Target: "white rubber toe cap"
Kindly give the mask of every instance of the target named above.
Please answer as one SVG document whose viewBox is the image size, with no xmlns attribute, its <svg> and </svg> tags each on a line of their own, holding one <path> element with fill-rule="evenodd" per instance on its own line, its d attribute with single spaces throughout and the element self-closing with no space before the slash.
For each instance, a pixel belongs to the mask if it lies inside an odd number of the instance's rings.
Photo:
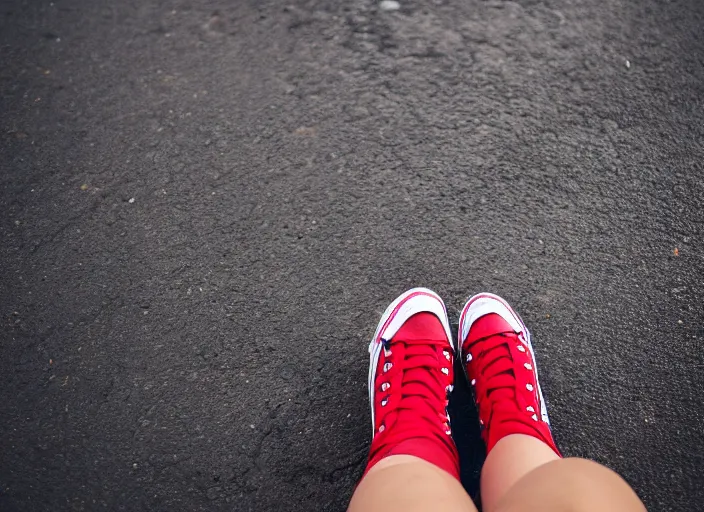
<svg viewBox="0 0 704 512">
<path fill-rule="evenodd" d="M 481 293 L 470 298 L 464 307 L 460 317 L 460 321 L 458 329 L 458 344 L 460 347 L 467 337 L 472 326 L 478 319 L 488 314 L 497 314 L 507 321 L 515 333 L 524 332 L 528 330 L 519 317 L 508 304 L 505 300 L 496 295 L 488 293 Z"/>
</svg>

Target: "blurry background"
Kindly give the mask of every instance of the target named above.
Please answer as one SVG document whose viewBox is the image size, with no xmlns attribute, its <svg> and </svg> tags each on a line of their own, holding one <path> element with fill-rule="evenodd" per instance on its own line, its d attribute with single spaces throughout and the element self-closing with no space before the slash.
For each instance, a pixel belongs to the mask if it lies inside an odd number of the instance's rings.
<svg viewBox="0 0 704 512">
<path fill-rule="evenodd" d="M 400 0 L 400 4 L 371 0 L 209 1 L 201 0 L 0 0 L 0 510 L 343 510 L 363 469 L 370 436 L 366 383 L 368 341 L 386 304 L 410 286 L 430 286 L 444 297 L 454 318 L 467 296 L 483 290 L 501 294 L 514 305 L 531 328 L 557 442 L 567 455 L 590 457 L 622 473 L 653 511 L 696 510 L 704 500 L 704 312 L 704 165 L 704 3 L 694 0 L 517 0 Z M 466 411 L 454 424 L 466 461 L 477 459 Z M 463 476 L 469 489 L 475 473 L 468 462 Z"/>
</svg>

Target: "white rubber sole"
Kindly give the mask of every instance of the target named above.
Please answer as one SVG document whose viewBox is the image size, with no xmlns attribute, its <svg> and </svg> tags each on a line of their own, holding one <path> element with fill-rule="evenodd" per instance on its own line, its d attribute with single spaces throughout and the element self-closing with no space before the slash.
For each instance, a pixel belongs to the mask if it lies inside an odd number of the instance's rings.
<svg viewBox="0 0 704 512">
<path fill-rule="evenodd" d="M 466 367 L 462 350 L 462 346 L 474 321 L 487 314 L 494 313 L 498 314 L 508 321 L 516 333 L 523 333 L 522 340 L 530 352 L 533 362 L 533 367 L 535 374 L 540 408 L 541 419 L 549 425 L 549 418 L 538 375 L 537 363 L 531 341 L 530 332 L 520 317 L 505 300 L 498 296 L 490 293 L 480 293 L 470 298 L 465 305 L 460 316 L 456 352 L 461 359 L 462 365 L 466 376 Z"/>
<path fill-rule="evenodd" d="M 421 312 L 429 312 L 435 314 L 441 322 L 447 335 L 450 345 L 454 352 L 454 346 L 447 312 L 444 302 L 435 292 L 426 288 L 413 288 L 400 295 L 388 307 L 383 314 L 368 348 L 370 356 L 370 363 L 368 377 L 368 383 L 372 428 L 372 436 L 374 435 L 375 425 L 374 400 L 375 393 L 374 384 L 378 362 L 383 346 L 382 339 L 391 339 L 404 323 L 412 316 Z"/>
</svg>

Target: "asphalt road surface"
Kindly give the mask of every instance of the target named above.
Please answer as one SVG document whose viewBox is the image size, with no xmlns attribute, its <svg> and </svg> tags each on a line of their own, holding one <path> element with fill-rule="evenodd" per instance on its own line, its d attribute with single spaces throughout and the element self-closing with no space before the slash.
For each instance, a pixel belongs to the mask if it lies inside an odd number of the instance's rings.
<svg viewBox="0 0 704 512">
<path fill-rule="evenodd" d="M 620 472 L 653 511 L 695 511 L 704 504 L 704 2 L 696 0 L 401 0 L 399 11 L 383 11 L 376 0 L 128 0 L 0 0 L 0 510 L 343 511 L 362 472 L 370 439 L 366 345 L 385 306 L 410 286 L 429 286 L 444 296 L 454 320 L 466 297 L 482 290 L 501 294 L 515 306 L 531 328 L 555 434 L 564 454 L 594 459 Z M 463 451 L 463 483 L 474 493 L 481 450 L 464 385 L 453 396 L 455 434 Z"/>
</svg>

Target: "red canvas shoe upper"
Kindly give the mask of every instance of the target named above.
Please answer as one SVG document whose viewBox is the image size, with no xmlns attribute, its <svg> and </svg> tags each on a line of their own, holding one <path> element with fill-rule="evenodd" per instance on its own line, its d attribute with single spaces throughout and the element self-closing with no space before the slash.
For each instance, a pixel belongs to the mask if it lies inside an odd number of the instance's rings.
<svg viewBox="0 0 704 512">
<path fill-rule="evenodd" d="M 380 460 L 390 455 L 401 454 L 415 455 L 440 467 L 459 478 L 459 461 L 457 451 L 452 437 L 447 410 L 448 396 L 452 389 L 454 376 L 453 367 L 454 351 L 445 326 L 435 314 L 425 311 L 412 314 L 388 340 L 383 337 L 383 331 L 379 334 L 378 361 L 370 373 L 370 394 L 373 410 L 374 431 L 367 471 Z"/>
<path fill-rule="evenodd" d="M 463 312 L 460 324 L 460 336 L 466 335 L 461 344 L 461 352 L 467 375 L 470 380 L 478 407 L 483 440 L 487 443 L 487 453 L 506 435 L 520 433 L 540 439 L 561 456 L 552 437 L 547 413 L 538 380 L 535 361 L 530 343 L 530 335 L 520 319 L 507 304 L 497 297 L 488 295 L 472 305 L 472 298 Z"/>
</svg>

